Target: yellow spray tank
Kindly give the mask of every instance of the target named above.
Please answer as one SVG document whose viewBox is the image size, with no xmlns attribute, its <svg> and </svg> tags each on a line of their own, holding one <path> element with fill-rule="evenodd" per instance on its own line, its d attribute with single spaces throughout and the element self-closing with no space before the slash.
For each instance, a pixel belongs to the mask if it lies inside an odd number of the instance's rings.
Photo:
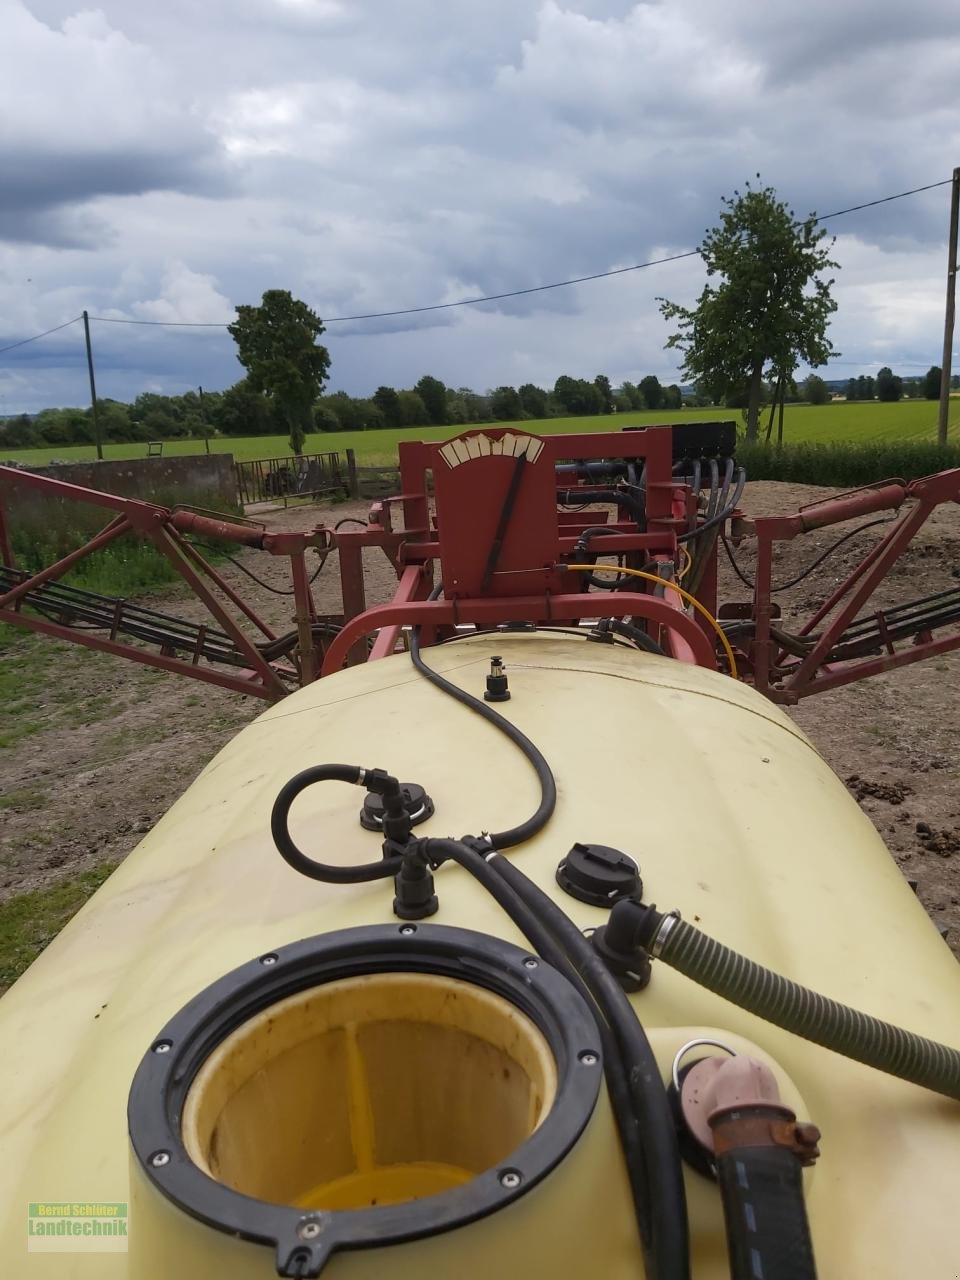
<svg viewBox="0 0 960 1280">
<path fill-rule="evenodd" d="M 537 953 L 489 893 L 450 861 L 433 876 L 439 910 L 418 922 L 397 919 L 391 879 L 331 885 L 302 877 L 279 857 L 270 834 L 271 809 L 283 784 L 306 766 L 332 761 L 377 764 L 424 788 L 436 811 L 412 833 L 431 838 L 510 826 L 537 807 L 539 784 L 523 755 L 496 730 L 426 682 L 403 654 L 324 678 L 266 712 L 232 741 L 0 1003 L 1 1275 L 32 1280 L 257 1280 L 321 1272 L 326 1280 L 421 1277 L 634 1278 L 645 1274 L 626 1164 L 602 1074 L 607 1052 L 585 999 Z M 555 816 L 533 839 L 504 854 L 585 931 L 604 926 L 610 911 L 566 892 L 556 871 L 576 844 L 620 850 L 638 860 L 645 897 L 760 963 L 828 996 L 946 1045 L 960 1045 L 960 971 L 865 816 L 791 719 L 749 688 L 703 668 L 559 634 L 469 636 L 429 650 L 430 665 L 468 692 L 482 694 L 493 654 L 502 655 L 512 699 L 498 709 L 545 751 L 558 783 Z M 882 1279 L 956 1275 L 955 1207 L 960 1195 L 960 1109 L 957 1102 L 789 1034 L 654 960 L 651 981 L 628 997 L 649 1038 L 664 1082 L 696 1059 L 740 1056 L 798 1119 L 820 1128 L 822 1157 L 801 1175 L 820 1276 Z M 362 790 L 332 783 L 307 789 L 291 808 L 290 835 L 310 856 L 344 868 L 379 859 L 381 835 L 360 825 Z M 730 1273 L 717 1184 L 684 1162 L 693 1280 L 718 1280 Z M 96 1240 L 36 1233 L 37 1206 L 127 1206 L 126 1235 Z"/>
</svg>

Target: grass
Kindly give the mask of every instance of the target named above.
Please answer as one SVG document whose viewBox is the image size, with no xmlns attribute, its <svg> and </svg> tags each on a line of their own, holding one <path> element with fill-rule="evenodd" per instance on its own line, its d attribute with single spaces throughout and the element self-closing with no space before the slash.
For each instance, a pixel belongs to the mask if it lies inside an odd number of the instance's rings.
<svg viewBox="0 0 960 1280">
<path fill-rule="evenodd" d="M 763 445 L 738 444 L 736 459 L 745 466 L 749 479 L 768 480 L 820 485 L 855 486 L 875 483 L 880 479 L 898 477 L 908 481 L 960 466 L 960 441 L 941 448 L 934 443 L 919 441 L 880 440 L 857 443 L 788 443 L 780 450 Z"/>
<path fill-rule="evenodd" d="M 788 405 L 785 414 L 785 440 L 791 443 L 849 443 L 936 440 L 937 403 L 912 400 L 889 404 L 853 402 L 838 402 L 822 406 Z M 404 439 L 444 440 L 466 428 L 447 426 L 315 434 L 307 438 L 306 452 L 355 450 L 359 465 L 389 465 L 396 461 L 397 444 Z M 627 424 L 641 425 L 696 420 L 740 419 L 739 411 L 720 408 L 671 411 L 641 411 L 608 416 L 558 418 L 539 421 L 491 424 L 547 434 L 561 434 L 615 430 Z M 211 441 L 211 451 L 232 453 L 236 460 L 288 455 L 290 449 L 284 436 L 218 438 Z M 55 459 L 63 461 L 90 460 L 96 456 L 92 445 L 11 451 L 7 456 L 12 460 L 40 465 Z M 122 459 L 146 457 L 145 443 L 106 445 L 105 458 Z M 202 451 L 202 443 L 190 439 L 165 442 L 166 455 L 189 455 Z M 951 437 L 960 443 L 960 421 L 951 426 Z"/>
<path fill-rule="evenodd" d="M 28 967 L 62 929 L 85 902 L 106 880 L 117 864 L 109 861 L 67 878 L 49 887 L 16 895 L 0 905 L 0 993 L 10 986 Z"/>
</svg>

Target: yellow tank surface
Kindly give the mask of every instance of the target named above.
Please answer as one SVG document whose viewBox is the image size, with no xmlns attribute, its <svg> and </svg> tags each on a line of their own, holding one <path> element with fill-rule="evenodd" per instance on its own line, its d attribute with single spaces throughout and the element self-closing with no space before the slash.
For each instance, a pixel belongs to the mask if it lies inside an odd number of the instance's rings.
<svg viewBox="0 0 960 1280">
<path fill-rule="evenodd" d="M 215 1230 L 159 1193 L 131 1153 L 126 1102 L 140 1064 L 179 1048 L 156 1039 L 168 1022 L 227 973 L 288 964 L 300 941 L 360 926 L 421 946 L 437 926 L 492 936 L 518 990 L 529 945 L 487 893 L 457 865 L 436 872 L 439 913 L 415 927 L 395 918 L 391 880 L 337 886 L 304 879 L 280 858 L 270 836 L 270 812 L 281 785 L 304 767 L 334 761 L 381 768 L 427 789 L 436 811 L 415 835 L 454 836 L 513 826 L 535 810 L 540 792 L 530 764 L 502 734 L 425 681 L 403 654 L 324 678 L 275 706 L 238 734 L 0 1003 L 0 1275 L 16 1280 L 259 1280 L 278 1274 L 274 1249 Z M 425 1206 L 466 1205 L 473 1186 L 514 1188 L 511 1155 L 524 1142 L 561 1145 L 551 1173 L 501 1207 L 427 1238 L 334 1252 L 322 1272 L 326 1280 L 504 1277 L 625 1280 L 644 1275 L 626 1172 L 592 1040 L 573 1012 L 554 1032 L 582 1050 L 562 1072 L 534 1007 L 461 977 L 406 973 L 401 951 L 394 973 L 359 973 L 284 994 L 205 1044 L 174 1119 L 198 1176 L 255 1200 L 316 1212 L 318 1234 L 342 1211 L 376 1203 L 384 1219 L 413 1197 Z M 499 709 L 541 747 L 558 780 L 557 812 L 537 837 L 506 854 L 584 929 L 604 923 L 608 912 L 569 897 L 556 883 L 556 866 L 576 841 L 611 846 L 638 859 L 645 896 L 754 960 L 825 995 L 948 1045 L 960 1046 L 960 970 L 860 808 L 786 713 L 728 677 L 642 652 L 543 634 L 475 636 L 424 652 L 431 666 L 479 697 L 493 652 L 503 655 L 513 697 Z M 883 1280 L 958 1276 L 955 1213 L 960 1197 L 960 1105 L 787 1034 L 655 961 L 650 985 L 631 997 L 667 1080 L 676 1051 L 693 1038 L 714 1039 L 769 1064 L 787 1104 L 822 1130 L 820 1162 L 803 1174 L 820 1277 Z M 293 839 L 314 858 L 346 866 L 379 858 L 381 838 L 358 823 L 363 790 L 331 782 L 305 791 L 291 811 Z M 705 1176 L 685 1167 L 695 1280 L 719 1280 L 729 1274 L 719 1191 Z M 101 1240 L 37 1229 L 36 1222 L 81 1221 L 86 1206 L 126 1205 L 125 1234 Z M 561 979 L 529 973 L 530 1000 Z M 456 963 L 484 971 L 467 938 Z M 567 1133 L 558 1139 L 552 1118 L 563 1103 Z"/>
</svg>

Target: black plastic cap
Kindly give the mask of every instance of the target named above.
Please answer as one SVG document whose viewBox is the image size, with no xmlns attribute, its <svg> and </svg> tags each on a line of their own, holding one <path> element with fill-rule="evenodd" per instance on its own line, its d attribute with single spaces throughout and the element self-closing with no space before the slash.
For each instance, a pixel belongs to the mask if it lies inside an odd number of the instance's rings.
<svg viewBox="0 0 960 1280">
<path fill-rule="evenodd" d="M 409 825 L 413 827 L 427 820 L 434 812 L 434 804 L 423 788 L 417 784 L 407 783 L 401 785 L 401 795 L 403 808 L 409 819 Z M 384 832 L 384 816 L 385 806 L 384 797 L 371 792 L 366 795 L 360 815 L 361 826 L 368 830 L 380 832 Z M 388 835 L 397 834 L 387 831 Z"/>
<path fill-rule="evenodd" d="M 606 846 L 577 843 L 559 865 L 556 874 L 557 881 L 562 889 L 576 899 L 594 906 L 611 907 L 623 898 L 642 896 L 642 886 L 638 864 L 623 852 Z"/>
</svg>

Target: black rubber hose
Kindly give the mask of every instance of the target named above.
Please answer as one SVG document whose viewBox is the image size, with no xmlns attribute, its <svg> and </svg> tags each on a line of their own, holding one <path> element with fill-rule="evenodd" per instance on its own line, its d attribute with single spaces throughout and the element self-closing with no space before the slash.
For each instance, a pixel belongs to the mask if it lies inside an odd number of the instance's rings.
<svg viewBox="0 0 960 1280">
<path fill-rule="evenodd" d="M 362 785 L 367 771 L 355 765 L 327 764 L 309 768 L 297 774 L 285 784 L 276 798 L 271 815 L 271 832 L 277 848 L 286 862 L 303 875 L 326 883 L 345 884 L 365 882 L 387 877 L 399 871 L 402 860 L 399 855 L 384 858 L 377 862 L 348 866 L 325 864 L 310 858 L 301 851 L 291 838 L 288 825 L 290 807 L 299 794 L 308 787 L 320 782 L 335 781 Z"/>
<path fill-rule="evenodd" d="M 650 907 L 632 904 L 629 911 L 636 921 L 635 941 L 649 951 L 651 946 L 662 961 L 708 989 L 744 1009 L 792 1033 L 859 1062 L 960 1101 L 960 1051 L 925 1038 L 858 1011 L 790 981 L 739 954 L 684 921 L 667 917 Z"/>
<path fill-rule="evenodd" d="M 848 541 L 870 528 L 889 523 L 897 518 L 897 514 L 866 522 L 845 533 L 810 563 L 794 578 L 780 584 L 771 584 L 770 591 L 774 593 L 786 591 L 797 585 L 813 572 L 840 547 Z M 732 548 L 725 534 L 721 533 L 721 537 L 725 551 L 733 569 L 741 581 L 750 589 L 755 589 L 756 583 L 743 572 L 736 559 Z"/>
<path fill-rule="evenodd" d="M 677 536 L 678 543 L 685 543 L 724 522 L 731 516 L 738 506 L 746 481 L 746 471 L 742 468 L 738 468 L 733 497 L 727 507 L 720 510 L 713 517 L 708 519 L 694 530 Z"/>
<path fill-rule="evenodd" d="M 731 1280 L 756 1280 L 760 1276 L 772 1280 L 816 1280 L 816 1268 L 803 1190 L 801 1165 L 793 1152 L 784 1147 L 738 1147 L 719 1156 L 715 1162 L 724 1211 Z"/>
<path fill-rule="evenodd" d="M 534 743 L 510 721 L 493 709 L 490 705 L 468 693 L 429 667 L 423 660 L 420 649 L 419 628 L 412 628 L 410 636 L 410 656 L 415 667 L 428 681 L 463 705 L 475 712 L 505 734 L 524 754 L 536 772 L 541 787 L 541 800 L 536 811 L 529 819 L 508 830 L 491 834 L 485 837 L 494 849 L 506 849 L 522 843 L 536 835 L 546 824 L 554 812 L 557 796 L 555 778 L 546 759 Z"/>
<path fill-rule="evenodd" d="M 574 504 L 582 502 L 585 497 L 589 497 L 588 505 L 603 503 L 616 505 L 629 511 L 642 531 L 645 527 L 645 511 L 643 505 L 634 495 L 623 489 L 595 489 L 589 496 L 582 490 L 559 490 L 556 499 L 562 504 Z"/>
<path fill-rule="evenodd" d="M 596 553 L 589 552 L 589 543 L 592 538 L 597 537 L 618 535 L 622 531 L 605 525 L 599 525 L 585 528 L 579 536 L 578 541 L 574 549 L 575 560 L 585 557 L 589 558 L 592 553 L 594 558 L 589 563 L 595 563 Z M 614 590 L 631 582 L 630 575 L 618 573 L 615 578 L 609 578 L 605 579 L 589 573 L 581 573 L 581 584 L 589 585 L 606 590 Z"/>
<path fill-rule="evenodd" d="M 553 900 L 506 858 L 494 857 L 491 861 L 494 869 L 558 939 L 603 1013 L 629 1069 L 631 1094 L 645 1155 L 652 1252 L 657 1264 L 653 1274 L 657 1279 L 689 1277 L 689 1245 L 685 1192 L 676 1131 L 667 1095 L 652 1048 L 630 1002 L 613 975 L 577 928 Z"/>
<path fill-rule="evenodd" d="M 645 1250 L 647 1273 L 653 1280 L 659 1280 L 660 1273 L 655 1269 L 655 1261 L 647 1247 L 651 1231 L 646 1161 L 639 1124 L 634 1108 L 627 1070 L 614 1037 L 601 1010 L 566 952 L 540 918 L 496 871 L 483 855 L 465 843 L 451 839 L 429 839 L 418 842 L 420 847 L 431 861 L 437 862 L 449 859 L 459 864 L 485 888 L 524 935 L 542 959 L 562 973 L 582 995 L 594 1017 L 601 1039 L 604 1058 L 604 1072 L 626 1165 L 640 1238 Z"/>
<path fill-rule="evenodd" d="M 624 621 L 618 618 L 611 617 L 599 620 L 596 630 L 602 633 L 614 633 L 629 639 L 638 647 L 647 652 L 662 656 L 667 656 L 662 647 L 645 632 L 635 625 Z"/>
</svg>

